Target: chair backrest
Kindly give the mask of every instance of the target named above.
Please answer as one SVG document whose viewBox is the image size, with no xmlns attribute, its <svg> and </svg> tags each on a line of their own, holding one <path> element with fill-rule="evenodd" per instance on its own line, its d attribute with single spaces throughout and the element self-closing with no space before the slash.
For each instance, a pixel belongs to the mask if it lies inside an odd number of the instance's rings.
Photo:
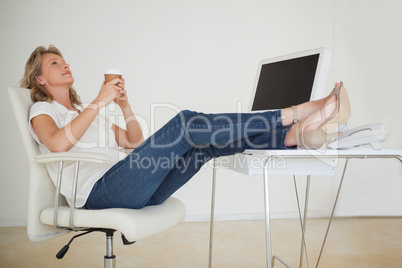
<svg viewBox="0 0 402 268">
<path fill-rule="evenodd" d="M 35 158 L 40 152 L 38 145 L 32 137 L 29 130 L 29 121 L 28 123 L 29 109 L 33 103 L 30 97 L 30 90 L 28 89 L 16 87 L 9 87 L 8 92 L 13 109 L 17 124 L 19 128 L 27 155 L 30 169 L 28 206 L 27 227 L 28 236 L 33 241 L 39 241 L 46 240 L 63 233 L 63 231 L 52 226 L 42 224 L 40 221 L 40 215 L 43 209 L 54 206 L 55 187 L 50 177 L 44 164 L 40 164 L 35 161 Z M 62 203 L 66 204 L 64 199 Z"/>
</svg>

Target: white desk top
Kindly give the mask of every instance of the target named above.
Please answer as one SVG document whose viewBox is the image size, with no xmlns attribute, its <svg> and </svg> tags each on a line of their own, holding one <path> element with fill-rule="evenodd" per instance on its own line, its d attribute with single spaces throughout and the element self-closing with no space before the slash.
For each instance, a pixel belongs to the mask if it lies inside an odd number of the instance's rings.
<svg viewBox="0 0 402 268">
<path fill-rule="evenodd" d="M 359 159 L 376 158 L 393 158 L 398 159 L 402 164 L 402 150 L 398 150 L 386 149 L 376 150 L 369 148 L 354 148 L 356 149 L 342 150 L 306 150 L 302 149 L 288 150 L 247 150 L 243 153 L 228 157 L 229 161 L 227 168 L 245 174 L 250 175 L 263 174 L 264 167 L 266 159 L 271 159 L 268 166 L 269 174 L 288 175 L 333 175 L 338 164 L 338 159 L 348 159 L 355 158 Z"/>
<path fill-rule="evenodd" d="M 303 157 L 312 158 L 323 157 L 352 158 L 354 157 L 359 158 L 367 158 L 371 157 L 375 158 L 390 157 L 398 158 L 402 163 L 402 150 L 388 149 L 375 150 L 370 148 L 353 148 L 355 149 L 341 150 L 307 150 L 303 149 L 285 150 L 260 150 L 256 149 L 244 151 L 244 154 L 253 155 L 269 156 L 273 156 L 295 158 L 305 158 Z"/>
</svg>

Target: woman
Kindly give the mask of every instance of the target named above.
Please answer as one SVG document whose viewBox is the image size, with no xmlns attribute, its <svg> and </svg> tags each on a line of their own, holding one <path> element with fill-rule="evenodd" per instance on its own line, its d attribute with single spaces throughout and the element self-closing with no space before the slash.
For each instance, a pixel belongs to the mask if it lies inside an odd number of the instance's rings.
<svg viewBox="0 0 402 268">
<path fill-rule="evenodd" d="M 21 87 L 31 88 L 31 97 L 34 103 L 31 108 L 29 118 L 30 129 L 42 152 L 87 151 L 96 152 L 110 156 L 111 162 L 104 164 L 81 163 L 77 195 L 76 206 L 91 209 L 99 209 L 116 207 L 127 208 L 139 208 L 149 205 L 161 204 L 192 177 L 209 159 L 238 153 L 250 148 L 281 149 L 298 146 L 304 148 L 318 149 L 330 138 L 336 136 L 340 133 L 332 133 L 338 124 L 344 123 L 350 115 L 350 105 L 346 91 L 342 84 L 336 84 L 334 89 L 328 97 L 322 99 L 275 111 L 245 114 L 204 114 L 184 110 L 174 117 L 163 127 L 145 141 L 140 127 L 129 104 L 124 79 L 117 78 L 107 83 L 103 82 L 97 97 L 85 109 L 81 105 L 80 100 L 72 86 L 74 81 L 70 68 L 57 48 L 49 45 L 49 48 L 39 47 L 33 52 L 27 62 L 24 77 L 21 81 Z M 126 131 L 105 119 L 98 112 L 113 101 L 120 106 L 126 122 Z M 72 165 L 67 165 L 63 171 L 62 192 L 68 202 L 72 187 Z M 133 152 L 123 160 L 118 150 L 119 146 L 125 148 L 134 148 Z M 46 166 L 54 182 L 57 176 L 57 163 Z"/>
</svg>

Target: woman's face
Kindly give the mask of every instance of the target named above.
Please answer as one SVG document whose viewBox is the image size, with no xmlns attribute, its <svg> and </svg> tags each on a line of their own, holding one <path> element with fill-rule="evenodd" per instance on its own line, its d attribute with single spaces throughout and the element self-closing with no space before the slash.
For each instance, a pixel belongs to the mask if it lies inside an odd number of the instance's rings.
<svg viewBox="0 0 402 268">
<path fill-rule="evenodd" d="M 42 55 L 41 70 L 42 74 L 36 77 L 36 81 L 42 86 L 49 89 L 56 87 L 64 86 L 70 88 L 74 81 L 73 77 L 68 64 L 66 64 L 63 58 L 56 54 L 50 53 L 46 53 Z"/>
</svg>

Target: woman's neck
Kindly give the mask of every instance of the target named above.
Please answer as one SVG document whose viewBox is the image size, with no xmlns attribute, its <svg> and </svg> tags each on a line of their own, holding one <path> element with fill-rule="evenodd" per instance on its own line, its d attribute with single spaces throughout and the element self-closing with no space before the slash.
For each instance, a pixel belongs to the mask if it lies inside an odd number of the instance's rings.
<svg viewBox="0 0 402 268">
<path fill-rule="evenodd" d="M 54 100 L 58 102 L 60 104 L 67 108 L 68 110 L 72 110 L 73 109 L 73 105 L 68 97 L 67 99 L 65 98 L 62 99 L 58 98 L 56 99 L 55 97 Z"/>
<path fill-rule="evenodd" d="M 73 105 L 71 102 L 69 95 L 69 88 L 67 89 L 62 89 L 54 90 L 56 89 L 50 90 L 51 95 L 52 95 L 54 100 L 65 107 L 69 110 L 71 110 L 73 109 Z"/>
</svg>

